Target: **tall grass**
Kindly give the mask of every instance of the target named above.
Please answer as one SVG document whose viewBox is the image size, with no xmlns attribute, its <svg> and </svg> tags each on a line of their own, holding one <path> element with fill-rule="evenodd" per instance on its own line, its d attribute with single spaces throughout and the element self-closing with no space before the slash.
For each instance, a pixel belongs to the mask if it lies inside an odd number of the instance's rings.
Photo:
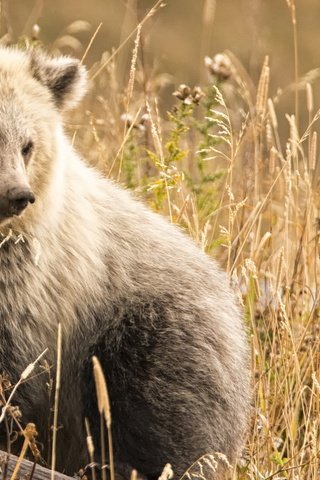
<svg viewBox="0 0 320 480">
<path fill-rule="evenodd" d="M 167 83 L 167 75 L 147 69 L 143 61 L 144 23 L 162 6 L 160 1 L 122 44 L 121 49 L 131 41 L 132 57 L 131 68 L 127 75 L 127 88 L 121 91 L 116 51 L 104 53 L 100 61 L 90 69 L 91 91 L 81 109 L 69 118 L 68 127 L 76 146 L 90 162 L 140 196 L 154 209 L 185 229 L 206 252 L 216 258 L 227 270 L 244 310 L 248 339 L 252 348 L 253 406 L 247 444 L 238 465 L 231 475 L 234 480 L 306 479 L 313 480 L 320 478 L 320 367 L 319 244 L 320 226 L 319 213 L 317 121 L 320 114 L 314 107 L 312 84 L 299 80 L 295 2 L 287 0 L 293 26 L 295 69 L 291 112 L 280 116 L 276 110 L 282 95 L 269 90 L 272 73 L 267 56 L 261 64 L 261 73 L 257 86 L 238 59 L 230 51 L 205 60 L 208 81 L 199 86 L 180 85 L 174 93 L 173 104 L 168 115 L 161 108 L 162 87 Z M 299 107 L 299 89 L 305 89 L 305 99 Z M 206 6 L 213 16 L 215 2 L 207 1 Z M 203 46 L 207 44 L 208 35 L 204 34 Z M 280 133 L 288 129 L 288 139 Z"/>
<path fill-rule="evenodd" d="M 156 75 L 148 77 L 148 92 L 138 81 L 146 75 L 137 53 L 137 45 L 132 45 L 135 61 L 135 89 L 129 74 L 130 98 L 117 90 L 117 66 L 115 57 L 95 79 L 93 95 L 104 90 L 104 94 L 87 100 L 86 113 L 89 120 L 83 128 L 79 127 L 78 146 L 84 153 L 91 152 L 90 158 L 92 162 L 144 198 L 150 206 L 182 226 L 208 254 L 217 258 L 225 267 L 243 305 L 248 336 L 252 348 L 253 398 L 252 421 L 246 446 L 239 464 L 232 474 L 232 479 L 299 479 L 314 480 L 320 477 L 320 351 L 319 328 L 319 220 L 317 121 L 319 114 L 314 108 L 312 84 L 298 80 L 294 2 L 287 2 L 293 17 L 295 69 L 295 84 L 291 112 L 280 117 L 276 109 L 282 97 L 268 89 L 272 75 L 267 56 L 262 64 L 260 79 L 256 86 L 237 58 L 230 51 L 205 61 L 210 79 L 199 88 L 182 85 L 174 92 L 175 102 L 168 115 L 159 112 L 162 78 Z M 298 89 L 305 88 L 306 100 L 299 106 Z M 289 133 L 288 139 L 282 136 L 286 126 Z M 121 159 L 117 153 L 121 147 Z"/>
</svg>

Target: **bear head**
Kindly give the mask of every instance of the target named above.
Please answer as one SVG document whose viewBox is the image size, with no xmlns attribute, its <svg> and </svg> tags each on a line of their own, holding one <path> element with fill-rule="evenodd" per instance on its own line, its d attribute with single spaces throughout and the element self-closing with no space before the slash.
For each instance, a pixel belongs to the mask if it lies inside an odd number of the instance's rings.
<svg viewBox="0 0 320 480">
<path fill-rule="evenodd" d="M 55 163 L 62 154 L 62 127 L 61 114 L 76 105 L 86 91 L 86 70 L 78 60 L 66 57 L 53 58 L 36 48 L 24 51 L 13 48 L 0 48 L 0 226 L 9 225 L 17 226 L 23 217 L 35 208 L 32 204 L 40 198 L 44 209 L 46 192 L 52 176 Z"/>
</svg>

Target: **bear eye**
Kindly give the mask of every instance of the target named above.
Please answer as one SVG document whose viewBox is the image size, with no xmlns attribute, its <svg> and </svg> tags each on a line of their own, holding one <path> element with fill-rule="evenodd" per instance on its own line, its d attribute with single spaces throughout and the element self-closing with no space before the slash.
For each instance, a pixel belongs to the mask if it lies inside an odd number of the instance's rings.
<svg viewBox="0 0 320 480">
<path fill-rule="evenodd" d="M 27 157 L 31 152 L 33 148 L 33 143 L 34 142 L 30 141 L 21 149 L 21 153 L 23 157 Z"/>
</svg>

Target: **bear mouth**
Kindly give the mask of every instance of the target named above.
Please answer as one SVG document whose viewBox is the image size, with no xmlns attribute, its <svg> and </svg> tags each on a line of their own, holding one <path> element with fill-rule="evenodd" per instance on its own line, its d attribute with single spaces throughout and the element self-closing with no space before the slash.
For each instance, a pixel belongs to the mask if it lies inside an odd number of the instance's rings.
<svg viewBox="0 0 320 480">
<path fill-rule="evenodd" d="M 25 211 L 26 210 L 22 210 L 20 211 L 5 213 L 0 211 L 0 225 L 2 225 L 8 222 L 16 217 L 21 217 Z"/>
</svg>

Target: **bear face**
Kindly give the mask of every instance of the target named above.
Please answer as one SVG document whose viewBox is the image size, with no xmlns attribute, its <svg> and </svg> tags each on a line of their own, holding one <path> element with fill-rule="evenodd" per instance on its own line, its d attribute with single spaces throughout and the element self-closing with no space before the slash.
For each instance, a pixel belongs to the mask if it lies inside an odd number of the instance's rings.
<svg viewBox="0 0 320 480">
<path fill-rule="evenodd" d="M 30 223 L 32 214 L 37 215 L 42 212 L 48 200 L 48 180 L 53 178 L 53 162 L 59 158 L 59 142 L 58 138 L 61 133 L 60 115 L 76 104 L 85 92 L 86 80 L 86 71 L 77 60 L 62 57 L 55 59 L 33 50 L 25 52 L 14 49 L 0 49 L 0 197 L 0 227 L 5 225 L 18 229 L 23 225 L 27 208 L 27 223 Z M 38 196 L 41 200 L 39 208 L 35 205 L 31 210 L 28 204 L 33 204 Z M 42 115 L 45 110 L 46 116 Z"/>
</svg>

